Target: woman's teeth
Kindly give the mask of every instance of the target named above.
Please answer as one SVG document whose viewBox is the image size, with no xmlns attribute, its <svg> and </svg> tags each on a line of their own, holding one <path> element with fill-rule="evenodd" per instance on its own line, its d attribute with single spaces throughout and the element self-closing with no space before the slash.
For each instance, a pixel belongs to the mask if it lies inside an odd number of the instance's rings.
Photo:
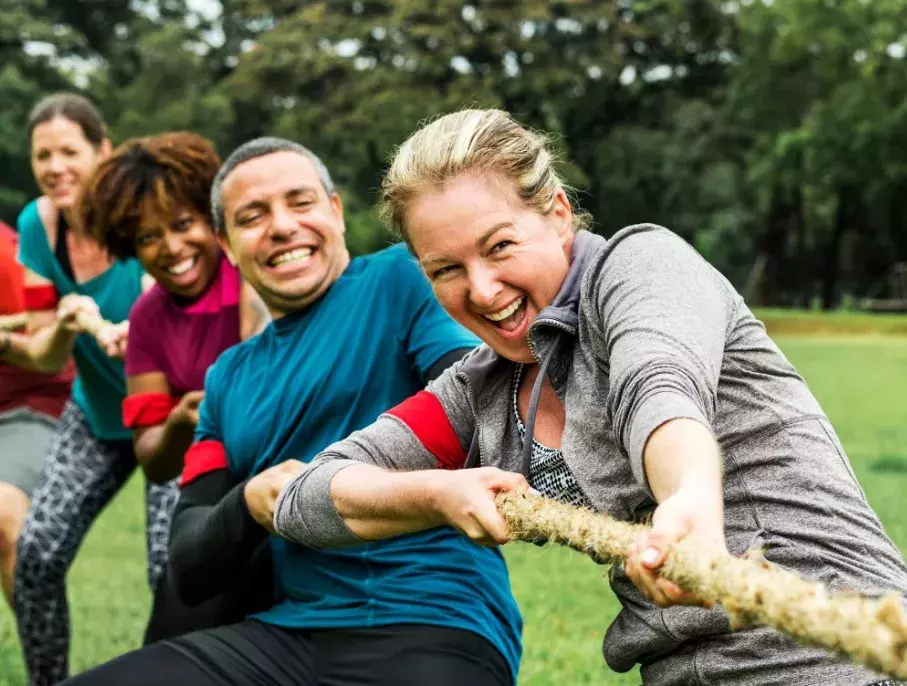
<svg viewBox="0 0 907 686">
<path fill-rule="evenodd" d="M 178 276 L 187 273 L 194 265 L 197 259 L 193 258 L 189 258 L 169 267 L 168 271 L 170 274 Z"/>
<path fill-rule="evenodd" d="M 524 302 L 525 297 L 521 297 L 510 305 L 497 313 L 483 315 L 493 322 L 500 322 L 514 314 Z"/>
<path fill-rule="evenodd" d="M 313 250 L 310 248 L 300 248 L 279 255 L 271 260 L 271 266 L 279 266 L 287 263 L 307 260 L 312 254 Z"/>
</svg>

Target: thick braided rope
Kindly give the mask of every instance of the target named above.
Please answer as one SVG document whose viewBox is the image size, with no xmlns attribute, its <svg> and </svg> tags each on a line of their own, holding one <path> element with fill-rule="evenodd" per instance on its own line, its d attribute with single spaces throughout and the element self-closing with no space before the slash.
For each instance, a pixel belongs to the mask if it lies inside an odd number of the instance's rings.
<svg viewBox="0 0 907 686">
<path fill-rule="evenodd" d="M 776 629 L 802 642 L 822 647 L 896 678 L 907 679 L 907 620 L 902 597 L 893 593 L 878 599 L 845 593 L 831 594 L 822 584 L 806 581 L 796 574 L 767 563 L 757 550 L 745 557 L 705 555 L 682 543 L 670 546 L 661 574 L 704 601 L 720 602 L 727 610 L 734 628 L 762 625 Z M 561 503 L 537 495 L 508 493 L 497 495 L 497 506 L 507 522 L 511 539 L 531 541 L 545 539 L 577 550 L 600 562 L 611 563 L 624 561 L 629 547 L 646 526 L 617 521 L 605 515 Z"/>
<path fill-rule="evenodd" d="M 76 315 L 79 325 L 90 335 L 97 339 L 99 335 L 106 327 L 112 324 L 97 315 L 89 315 L 82 313 Z M 11 315 L 0 315 L 0 331 L 15 331 L 25 328 L 28 322 L 29 313 L 20 313 Z"/>
<path fill-rule="evenodd" d="M 0 315 L 0 331 L 15 331 L 23 328 L 27 325 L 29 316 L 27 312 L 8 315 Z"/>
<path fill-rule="evenodd" d="M 86 332 L 95 337 L 110 323 L 96 315 L 88 315 L 80 312 L 77 316 L 78 322 Z M 23 328 L 27 325 L 29 316 L 27 312 L 8 315 L 0 315 L 0 331 L 14 331 Z"/>
</svg>

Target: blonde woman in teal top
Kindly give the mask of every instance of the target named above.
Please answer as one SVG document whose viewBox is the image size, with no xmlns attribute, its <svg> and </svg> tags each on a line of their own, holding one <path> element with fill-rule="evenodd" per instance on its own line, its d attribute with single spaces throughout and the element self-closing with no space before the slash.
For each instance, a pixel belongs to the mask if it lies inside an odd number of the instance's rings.
<svg viewBox="0 0 907 686">
<path fill-rule="evenodd" d="M 33 110 L 28 125 L 33 171 L 44 196 L 30 203 L 19 216 L 19 260 L 26 269 L 26 303 L 30 313 L 30 335 L 0 337 L 0 360 L 43 371 L 51 371 L 63 366 L 71 354 L 78 371 L 71 398 L 60 419 L 41 478 L 19 538 L 15 579 L 15 600 L 19 632 L 31 685 L 55 684 L 67 677 L 70 633 L 65 578 L 77 550 L 95 518 L 137 467 L 129 431 L 122 426 L 120 407 L 126 391 L 122 354 L 129 312 L 147 281 L 138 260 L 113 260 L 99 243 L 81 233 L 73 221 L 79 194 L 98 163 L 108 155 L 111 147 L 102 119 L 90 102 L 73 94 L 57 94 L 42 100 Z M 154 592 L 166 562 L 169 514 L 178 496 L 175 485 L 147 485 L 148 576 Z M 105 347 L 80 329 L 75 317 L 78 312 L 95 312 L 114 324 L 103 337 Z"/>
<path fill-rule="evenodd" d="M 70 269 L 61 263 L 48 241 L 48 232 L 40 217 L 38 200 L 34 200 L 24 209 L 18 218 L 19 240 L 19 262 L 31 272 L 47 280 L 51 285 L 59 298 L 74 295 L 92 298 L 104 320 L 115 323 L 126 322 L 132 306 L 142 292 L 143 269 L 138 261 L 134 259 L 112 261 L 103 272 L 86 280 L 77 282 Z M 93 336 L 83 333 L 75 336 L 71 350 L 78 372 L 72 393 L 72 402 L 82 413 L 93 434 L 104 441 L 131 440 L 131 432 L 122 426 L 120 406 L 125 393 L 124 361 L 107 355 Z M 57 218 L 57 230 L 66 225 Z M 83 301 L 78 307 L 92 307 Z M 72 231 L 67 225 L 63 232 Z"/>
</svg>

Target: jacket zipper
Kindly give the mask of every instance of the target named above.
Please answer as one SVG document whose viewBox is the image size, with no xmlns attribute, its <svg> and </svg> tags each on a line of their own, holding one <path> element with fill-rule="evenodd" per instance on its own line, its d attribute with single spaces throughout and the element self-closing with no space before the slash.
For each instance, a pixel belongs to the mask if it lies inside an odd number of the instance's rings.
<svg viewBox="0 0 907 686">
<path fill-rule="evenodd" d="M 553 319 L 538 319 L 531 325 L 529 333 L 531 334 L 534 327 L 541 323 L 552 326 L 561 330 L 574 336 L 576 335 L 576 329 L 568 325 Z M 538 362 L 541 358 L 538 352 L 532 335 L 528 335 L 527 339 L 531 352 Z"/>
</svg>

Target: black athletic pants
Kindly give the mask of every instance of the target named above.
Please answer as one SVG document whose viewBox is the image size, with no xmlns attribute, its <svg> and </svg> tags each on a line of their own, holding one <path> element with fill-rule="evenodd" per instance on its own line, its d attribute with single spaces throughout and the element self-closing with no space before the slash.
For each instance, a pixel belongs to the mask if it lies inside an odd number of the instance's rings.
<svg viewBox="0 0 907 686">
<path fill-rule="evenodd" d="M 433 626 L 402 624 L 363 629 L 302 630 L 281 628 L 250 619 L 237 624 L 189 634 L 175 639 L 162 641 L 127 654 L 64 682 L 67 686 L 168 686 L 175 685 L 208 686 L 485 686 L 513 686 L 514 680 L 502 655 L 485 639 L 468 631 Z"/>
</svg>

